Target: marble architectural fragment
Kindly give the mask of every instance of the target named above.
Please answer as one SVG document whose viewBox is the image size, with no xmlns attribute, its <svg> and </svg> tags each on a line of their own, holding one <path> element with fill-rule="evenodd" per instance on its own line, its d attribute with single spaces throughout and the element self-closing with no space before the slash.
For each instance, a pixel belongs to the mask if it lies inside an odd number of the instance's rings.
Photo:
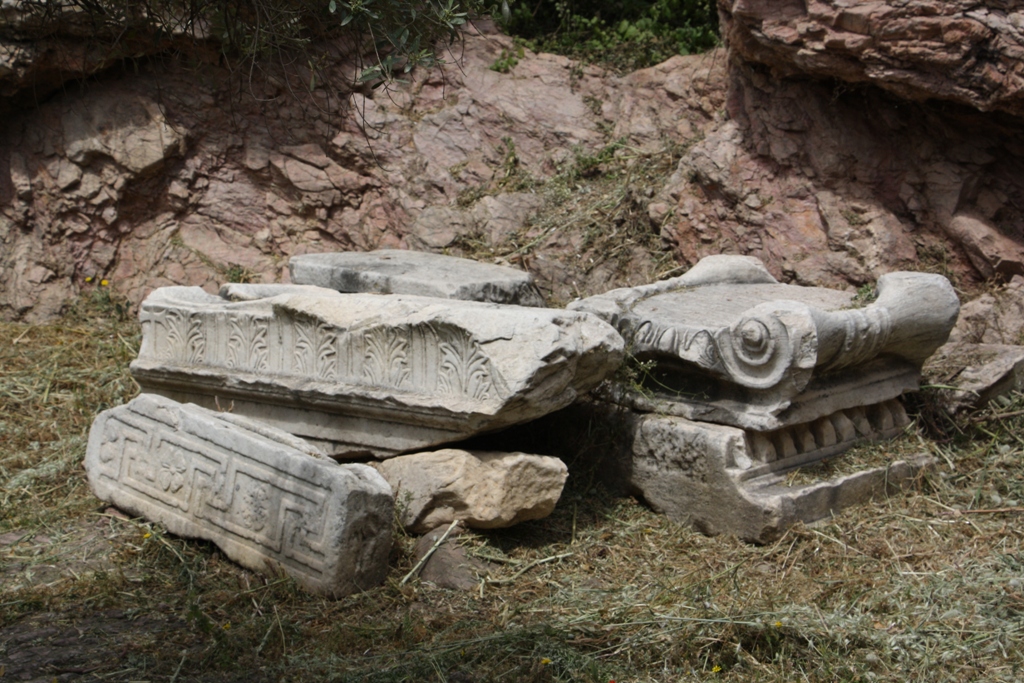
<svg viewBox="0 0 1024 683">
<path fill-rule="evenodd" d="M 336 458 L 385 457 L 464 439 L 472 435 L 524 422 L 566 406 L 618 368 L 623 356 L 623 341 L 612 327 L 588 313 L 399 295 L 343 294 L 322 288 L 291 285 L 227 285 L 217 297 L 198 288 L 170 287 L 156 290 L 140 306 L 143 335 L 140 352 L 130 369 L 144 391 L 256 418 L 314 442 Z"/>
<path fill-rule="evenodd" d="M 629 490 L 639 495 L 657 511 L 710 535 L 729 533 L 749 542 L 770 543 L 795 523 L 818 521 L 848 507 L 895 491 L 911 483 L 935 462 L 931 456 L 919 455 L 859 469 L 841 476 L 808 478 L 803 484 L 788 480 L 798 468 L 838 452 L 861 440 L 866 429 L 877 438 L 898 434 L 908 422 L 897 400 L 858 416 L 839 412 L 811 428 L 784 428 L 769 436 L 733 427 L 662 415 L 619 412 L 617 420 L 626 434 L 627 447 L 617 452 L 618 470 Z"/>
<path fill-rule="evenodd" d="M 892 438 L 910 424 L 899 397 L 918 388 L 923 362 L 947 340 L 960 308 L 957 296 L 945 277 L 921 273 L 893 273 L 880 277 L 874 301 L 859 301 L 853 292 L 779 284 L 756 258 L 733 256 L 706 257 L 683 276 L 646 286 L 616 290 L 571 304 L 571 309 L 593 312 L 617 327 L 633 355 L 632 382 L 610 381 L 598 393 L 609 409 L 606 418 L 626 434 L 631 447 L 619 453 L 623 481 L 656 508 L 710 533 L 730 532 L 752 541 L 768 541 L 791 523 L 820 519 L 845 506 L 886 491 L 889 486 L 915 475 L 931 461 L 927 458 L 890 464 L 797 489 L 779 485 L 790 473 L 843 453 L 859 443 Z"/>
<path fill-rule="evenodd" d="M 541 519 L 551 513 L 560 497 L 568 472 L 566 465 L 556 457 L 518 453 L 474 452 L 457 449 L 444 449 L 439 451 L 399 456 L 374 465 L 395 491 L 400 519 L 405 527 L 417 534 L 459 519 L 468 527 L 485 529 L 508 527 L 523 521 Z"/>
<path fill-rule="evenodd" d="M 647 380 L 644 392 L 620 392 L 609 397 L 617 401 L 636 401 L 640 410 L 661 410 L 693 419 L 764 431 L 809 422 L 839 410 L 887 401 L 917 387 L 923 362 L 947 339 L 959 313 L 959 300 L 947 279 L 935 274 L 898 272 L 881 276 L 877 284 L 877 300 L 860 306 L 852 292 L 779 284 L 756 258 L 735 256 L 710 256 L 680 277 L 645 286 L 616 290 L 570 304 L 570 309 L 595 313 L 619 329 L 636 359 L 657 364 L 640 380 Z"/>
<path fill-rule="evenodd" d="M 127 404 L 101 413 L 92 425 L 85 462 L 89 483 L 96 496 L 128 512 L 162 524 L 179 536 L 211 540 L 231 559 L 257 572 L 284 571 L 309 591 L 339 597 L 380 584 L 386 575 L 393 513 L 392 489 L 373 468 L 361 464 L 339 465 L 293 435 L 229 413 L 219 413 L 146 393 Z"/>
<path fill-rule="evenodd" d="M 806 425 L 799 425 L 763 432 L 662 414 L 642 413 L 602 400 L 586 400 L 573 405 L 557 422 L 567 427 L 552 451 L 568 458 L 579 443 L 590 443 L 588 456 L 597 459 L 599 476 L 612 493 L 637 496 L 658 512 L 709 535 L 728 533 L 750 543 L 771 543 L 796 522 L 814 522 L 840 513 L 843 509 L 895 493 L 911 485 L 936 462 L 925 454 L 894 458 L 871 450 L 851 461 L 851 447 L 900 435 L 910 423 L 899 399 L 866 408 L 843 411 Z M 537 438 L 523 431 L 526 439 Z"/>
<path fill-rule="evenodd" d="M 380 250 L 369 252 L 342 252 L 298 255 L 290 258 L 289 265 L 292 283 L 303 285 L 314 285 L 344 292 L 359 292 L 414 295 L 530 306 L 544 306 L 544 302 L 530 274 L 510 267 L 478 262 L 473 260 L 431 253 L 405 250 Z"/>
</svg>

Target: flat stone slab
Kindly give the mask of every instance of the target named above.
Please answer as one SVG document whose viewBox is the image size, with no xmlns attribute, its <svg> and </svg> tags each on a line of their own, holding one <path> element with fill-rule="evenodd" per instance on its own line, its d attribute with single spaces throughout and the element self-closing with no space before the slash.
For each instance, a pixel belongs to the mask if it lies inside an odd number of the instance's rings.
<svg viewBox="0 0 1024 683">
<path fill-rule="evenodd" d="M 259 573 L 284 571 L 310 592 L 339 597 L 380 584 L 385 578 L 391 543 L 393 499 L 389 485 L 368 465 L 339 465 L 290 434 L 228 413 L 217 413 L 192 405 L 182 405 L 164 397 L 144 394 L 127 404 L 101 413 L 92 424 L 85 461 L 90 486 L 97 497 L 135 515 L 163 524 L 175 535 L 212 541 L 232 560 Z"/>
<path fill-rule="evenodd" d="M 834 456 L 857 444 L 888 438 L 900 433 L 909 422 L 898 400 L 835 414 L 809 424 L 784 428 L 769 434 L 671 416 L 638 413 L 596 404 L 598 419 L 615 427 L 621 436 L 610 463 L 605 463 L 627 490 L 642 497 L 655 510 L 710 535 L 733 534 L 748 542 L 771 543 L 796 522 L 808 523 L 827 518 L 844 508 L 893 492 L 910 483 L 935 461 L 928 455 L 889 462 L 883 466 L 867 467 L 849 474 L 791 485 L 787 481 L 792 472 Z"/>
<path fill-rule="evenodd" d="M 569 309 L 593 312 L 617 327 L 637 360 L 655 362 L 638 379 L 644 391 L 607 394 L 613 401 L 654 399 L 676 404 L 685 417 L 762 430 L 802 423 L 847 408 L 891 399 L 917 386 L 922 363 L 947 339 L 959 311 L 958 297 L 945 277 L 923 273 L 890 273 L 878 279 L 876 301 L 860 305 L 852 292 L 779 284 L 756 258 L 735 256 L 707 256 L 683 276 L 650 285 L 617 290 L 572 303 Z"/>
<path fill-rule="evenodd" d="M 510 267 L 483 263 L 467 259 L 425 252 L 402 250 L 379 250 L 370 252 L 347 252 L 299 255 L 291 257 L 289 264 L 292 282 L 301 285 L 314 285 L 342 292 L 360 293 L 403 294 L 541 307 L 544 301 L 530 274 Z"/>
<path fill-rule="evenodd" d="M 610 325 L 587 313 L 400 295 L 345 294 L 310 286 L 228 285 L 218 297 L 198 288 L 172 287 L 155 290 L 140 306 L 143 335 L 140 352 L 130 369 L 144 391 L 252 417 L 312 441 L 337 458 L 384 457 L 462 440 L 472 435 L 535 419 L 570 404 L 618 368 L 625 352 L 622 339 Z"/>
</svg>

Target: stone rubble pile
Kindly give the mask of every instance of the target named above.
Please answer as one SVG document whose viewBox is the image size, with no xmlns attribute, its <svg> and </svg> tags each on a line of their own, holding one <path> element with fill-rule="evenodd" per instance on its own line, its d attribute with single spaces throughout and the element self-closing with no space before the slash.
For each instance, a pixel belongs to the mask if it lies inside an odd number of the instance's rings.
<svg viewBox="0 0 1024 683">
<path fill-rule="evenodd" d="M 579 300 L 565 310 L 545 309 L 529 275 L 510 269 L 415 252 L 305 255 L 292 259 L 293 285 L 225 285 L 217 296 L 191 286 L 158 288 L 141 305 L 143 343 L 131 369 L 144 393 L 134 401 L 96 417 L 85 463 L 95 495 L 181 535 L 212 540 L 233 560 L 255 570 L 284 571 L 313 592 L 341 596 L 383 581 L 396 506 L 400 523 L 417 534 L 457 521 L 474 528 L 496 528 L 543 517 L 554 510 L 569 472 L 559 458 L 516 452 L 469 451 L 451 447 L 467 438 L 525 424 L 573 404 L 586 406 L 627 437 L 615 455 L 630 487 L 657 509 L 710 533 L 729 533 L 763 543 L 794 523 L 814 521 L 912 478 L 930 463 L 923 457 L 799 487 L 784 486 L 787 474 L 864 442 L 895 437 L 910 423 L 898 397 L 917 388 L 922 364 L 948 337 L 960 306 L 949 282 L 934 274 L 894 273 L 879 279 L 877 300 L 859 307 L 851 293 L 779 284 L 756 258 L 709 256 L 680 278 Z M 626 348 L 643 371 L 623 372 Z"/>
</svg>

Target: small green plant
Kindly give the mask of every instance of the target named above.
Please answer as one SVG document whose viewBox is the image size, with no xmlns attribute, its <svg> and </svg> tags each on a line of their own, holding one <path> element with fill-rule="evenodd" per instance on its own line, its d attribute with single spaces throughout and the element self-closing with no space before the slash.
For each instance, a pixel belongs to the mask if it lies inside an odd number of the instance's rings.
<svg viewBox="0 0 1024 683">
<path fill-rule="evenodd" d="M 501 73 L 508 73 L 518 64 L 520 59 L 524 57 L 525 53 L 523 46 L 519 45 L 513 50 L 502 49 L 501 54 L 489 68 L 494 71 Z"/>
<path fill-rule="evenodd" d="M 254 282 L 257 278 L 257 274 L 250 268 L 234 263 L 230 263 L 220 269 L 226 281 L 230 283 L 235 283 L 246 284 Z"/>
<path fill-rule="evenodd" d="M 857 212 L 851 209 L 845 209 L 840 213 L 850 226 L 855 227 L 864 225 L 870 222 L 868 218 Z"/>
<path fill-rule="evenodd" d="M 861 308 L 877 300 L 878 292 L 874 284 L 868 283 L 859 287 L 855 295 L 849 304 L 849 308 Z"/>
</svg>

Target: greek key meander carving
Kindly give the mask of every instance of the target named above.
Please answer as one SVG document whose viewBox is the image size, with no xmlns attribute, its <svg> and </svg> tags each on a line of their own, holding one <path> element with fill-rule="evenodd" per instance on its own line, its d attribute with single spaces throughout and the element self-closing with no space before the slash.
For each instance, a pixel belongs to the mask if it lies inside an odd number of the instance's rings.
<svg viewBox="0 0 1024 683">
<path fill-rule="evenodd" d="M 329 491 L 263 463 L 248 461 L 209 442 L 148 421 L 111 418 L 104 429 L 104 439 L 99 456 L 102 476 L 118 484 L 131 495 L 158 505 L 167 512 L 194 522 L 212 525 L 238 542 L 263 549 L 265 553 L 303 573 L 319 576 L 330 568 L 325 567 L 325 502 Z"/>
<path fill-rule="evenodd" d="M 472 333 L 455 326 L 422 324 L 399 326 L 378 325 L 351 331 L 336 327 L 312 317 L 278 312 L 273 316 L 237 312 L 224 313 L 153 307 L 143 321 L 145 344 L 159 361 L 184 368 L 205 367 L 309 379 L 329 383 L 343 383 L 411 392 L 460 396 L 480 400 L 502 398 L 508 393 L 504 382 Z"/>
</svg>

